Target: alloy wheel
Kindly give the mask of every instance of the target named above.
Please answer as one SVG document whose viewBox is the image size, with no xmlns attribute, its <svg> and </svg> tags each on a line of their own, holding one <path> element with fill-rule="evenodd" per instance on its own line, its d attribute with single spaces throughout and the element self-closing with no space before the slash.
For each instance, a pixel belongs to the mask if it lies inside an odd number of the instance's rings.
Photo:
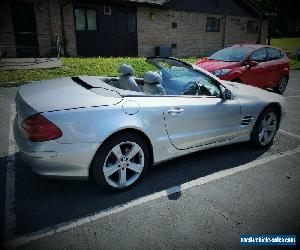
<svg viewBox="0 0 300 250">
<path fill-rule="evenodd" d="M 268 144 L 273 138 L 276 132 L 277 128 L 277 117 L 275 113 L 274 112 L 270 112 L 266 114 L 261 123 L 259 131 L 259 140 L 260 144 L 264 146 Z"/>
<path fill-rule="evenodd" d="M 113 147 L 108 154 L 105 160 L 103 167 L 103 172 L 105 179 L 109 185 L 115 188 L 124 188 L 129 186 L 136 182 L 141 174 L 144 168 L 145 160 L 144 153 L 141 147 L 135 142 L 128 141 L 126 142 L 122 142 Z"/>
</svg>

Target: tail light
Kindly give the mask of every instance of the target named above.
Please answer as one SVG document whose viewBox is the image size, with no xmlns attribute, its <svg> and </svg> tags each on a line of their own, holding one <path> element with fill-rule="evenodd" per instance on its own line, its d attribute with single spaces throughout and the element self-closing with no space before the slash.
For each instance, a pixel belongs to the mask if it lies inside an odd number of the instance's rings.
<svg viewBox="0 0 300 250">
<path fill-rule="evenodd" d="M 42 115 L 38 113 L 31 116 L 30 116 L 23 121 L 21 125 L 24 130 L 25 135 L 32 141 L 37 142 L 47 141 L 56 139 L 62 136 L 62 131 L 54 124 L 47 119 Z"/>
</svg>

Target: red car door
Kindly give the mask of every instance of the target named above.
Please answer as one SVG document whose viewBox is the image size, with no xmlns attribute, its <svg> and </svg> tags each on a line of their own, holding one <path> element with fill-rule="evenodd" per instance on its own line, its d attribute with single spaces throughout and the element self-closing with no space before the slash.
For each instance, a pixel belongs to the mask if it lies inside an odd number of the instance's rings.
<svg viewBox="0 0 300 250">
<path fill-rule="evenodd" d="M 267 54 L 268 62 L 267 60 L 268 73 L 267 71 L 268 80 L 265 87 L 272 87 L 276 86 L 280 79 L 281 78 L 283 69 L 286 65 L 285 66 L 286 63 L 282 52 L 279 50 L 275 48 L 267 48 Z"/>
<path fill-rule="evenodd" d="M 242 79 L 243 83 L 259 87 L 264 87 L 264 86 L 268 80 L 267 73 L 268 69 L 267 68 L 267 53 L 265 48 L 261 48 L 257 50 L 256 50 L 251 54 L 247 60 L 246 66 L 245 66 Z M 256 66 L 252 66 L 248 63 L 251 61 L 254 61 L 258 63 Z"/>
</svg>

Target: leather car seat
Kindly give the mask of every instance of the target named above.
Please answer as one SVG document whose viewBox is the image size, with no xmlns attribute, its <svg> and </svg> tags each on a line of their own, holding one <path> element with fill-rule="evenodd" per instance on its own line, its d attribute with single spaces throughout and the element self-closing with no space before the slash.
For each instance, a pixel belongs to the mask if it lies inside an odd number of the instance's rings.
<svg viewBox="0 0 300 250">
<path fill-rule="evenodd" d="M 121 64 L 119 67 L 118 72 L 122 74 L 121 75 L 119 78 L 119 86 L 121 89 L 134 91 L 141 92 L 140 88 L 139 87 L 133 77 L 134 72 L 132 67 L 129 65 L 125 64 Z"/>
<path fill-rule="evenodd" d="M 142 92 L 149 95 L 166 95 L 166 93 L 164 89 L 161 85 L 160 83 L 162 79 L 160 75 L 158 73 L 149 71 L 144 74 L 144 79 L 143 77 L 144 83 L 144 84 L 142 87 Z"/>
</svg>

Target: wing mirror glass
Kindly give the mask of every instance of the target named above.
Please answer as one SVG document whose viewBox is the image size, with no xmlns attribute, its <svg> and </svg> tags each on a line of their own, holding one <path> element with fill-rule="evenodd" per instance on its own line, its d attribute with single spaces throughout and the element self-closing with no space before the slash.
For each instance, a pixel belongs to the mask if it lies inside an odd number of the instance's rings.
<svg viewBox="0 0 300 250">
<path fill-rule="evenodd" d="M 232 93 L 229 89 L 225 89 L 223 93 L 223 96 L 225 100 L 231 100 L 232 98 Z"/>
</svg>

